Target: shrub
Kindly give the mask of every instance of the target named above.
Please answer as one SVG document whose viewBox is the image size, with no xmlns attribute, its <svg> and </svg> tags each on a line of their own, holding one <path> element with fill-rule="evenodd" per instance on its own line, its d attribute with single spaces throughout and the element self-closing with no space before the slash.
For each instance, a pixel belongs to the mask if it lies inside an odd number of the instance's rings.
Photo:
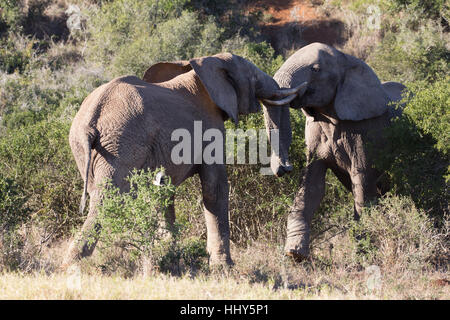
<svg viewBox="0 0 450 320">
<path fill-rule="evenodd" d="M 230 28 L 240 28 L 245 19 L 228 23 L 222 22 L 224 16 L 203 15 L 182 9 L 196 7 L 197 3 L 185 1 L 179 1 L 170 7 L 162 4 L 168 2 L 159 2 L 159 10 L 155 9 L 159 1 L 122 0 L 104 4 L 99 10 L 89 12 L 88 29 L 91 36 L 88 46 L 88 58 L 105 66 L 115 76 L 126 74 L 133 74 L 139 76 L 151 65 L 160 61 L 186 60 L 198 56 L 212 55 L 224 51 L 229 51 L 243 56 L 250 59 L 257 58 L 254 62 L 269 74 L 273 74 L 282 63 L 282 57 L 274 57 L 273 49 L 266 43 L 252 43 L 246 38 L 236 37 L 222 46 L 225 40 L 235 35 L 237 31 L 230 34 Z M 221 21 L 221 25 L 226 27 L 218 27 L 217 21 Z"/>
<path fill-rule="evenodd" d="M 392 10 L 397 10 L 402 9 L 409 8 L 414 11 L 429 18 L 439 18 L 442 16 L 448 15 L 449 7 L 445 0 L 428 0 L 424 1 L 414 0 L 391 0 L 390 5 Z"/>
<path fill-rule="evenodd" d="M 94 87 L 99 79 L 98 75 L 79 75 L 84 71 L 76 72 L 69 66 L 65 71 L 57 72 L 44 68 L 30 71 L 23 75 L 7 75 L 2 85 L 5 90 L 1 90 L 0 99 L 1 124 L 0 145 L 0 170 L 5 177 L 14 180 L 20 190 L 28 199 L 27 205 L 30 210 L 33 224 L 40 227 L 44 230 L 41 240 L 52 241 L 68 234 L 73 227 L 82 221 L 77 211 L 82 184 L 67 138 L 72 118 L 90 89 Z"/>
<path fill-rule="evenodd" d="M 20 28 L 24 18 L 24 14 L 21 9 L 21 0 L 0 0 L 0 34 L 5 31 L 9 30 L 14 31 L 18 31 Z"/>
<path fill-rule="evenodd" d="M 431 212 L 435 215 L 441 215 L 448 211 L 448 200 L 447 183 L 449 176 L 448 136 L 449 128 L 448 122 L 449 116 L 448 104 L 450 94 L 448 80 L 443 79 L 433 84 L 428 84 L 421 82 L 413 84 L 410 88 L 414 96 L 405 107 L 403 116 L 393 121 L 391 126 L 384 131 L 388 144 L 382 152 L 375 150 L 375 166 L 379 169 L 386 172 L 392 183 L 393 192 L 411 196 L 417 206 Z"/>
<path fill-rule="evenodd" d="M 423 210 L 417 209 L 413 201 L 407 197 L 388 195 L 381 199 L 377 205 L 365 208 L 359 222 L 355 222 L 351 230 L 355 246 L 359 253 L 362 263 L 366 265 L 376 264 L 390 270 L 420 270 L 435 259 L 442 244 L 443 236 L 434 227 L 433 222 Z"/>
<path fill-rule="evenodd" d="M 20 189 L 18 185 L 11 179 L 7 178 L 0 174 L 0 254 L 0 268 L 11 269 L 17 268 L 20 262 L 20 250 L 22 244 L 18 236 L 17 231 L 21 224 L 27 220 L 29 211 L 26 205 L 27 198 Z"/>
<path fill-rule="evenodd" d="M 169 273 L 179 276 L 187 272 L 193 277 L 199 270 L 207 271 L 208 269 L 207 260 L 208 254 L 206 250 L 206 241 L 197 237 L 180 236 L 175 243 L 171 242 L 164 242 L 157 248 L 157 253 L 159 256 L 158 267 L 161 272 Z"/>
<path fill-rule="evenodd" d="M 26 216 L 26 211 L 24 207 L 26 201 L 26 197 L 21 194 L 20 190 L 15 182 L 11 179 L 6 178 L 0 174 L 0 205 L 1 219 L 0 226 L 2 233 L 6 231 L 12 230 L 18 224 L 24 220 Z"/>
<path fill-rule="evenodd" d="M 171 198 L 174 192 L 174 186 L 169 182 L 161 186 L 153 184 L 158 173 L 164 171 L 160 170 L 153 172 L 137 171 L 135 168 L 127 180 L 130 185 L 130 191 L 121 193 L 118 188 L 113 185 L 111 181 L 106 181 L 102 189 L 102 202 L 98 209 L 98 221 L 102 226 L 101 238 L 104 242 L 111 243 L 119 236 L 121 241 L 126 243 L 137 256 L 144 254 L 151 256 L 152 250 L 155 246 L 170 230 L 165 224 L 165 216 L 171 203 Z"/>
<path fill-rule="evenodd" d="M 420 82 L 410 84 L 410 89 L 414 94 L 413 99 L 409 102 L 405 112 L 424 133 L 432 137 L 436 142 L 434 146 L 445 155 L 450 154 L 450 75 L 431 84 Z"/>
<path fill-rule="evenodd" d="M 0 138 L 0 170 L 9 177 L 15 177 L 17 183 L 23 192 L 29 199 L 28 204 L 33 213 L 33 219 L 34 223 L 45 226 L 46 234 L 41 235 L 44 239 L 50 234 L 52 239 L 64 234 L 72 228 L 73 224 L 79 222 L 80 218 L 76 212 L 78 205 L 78 195 L 81 189 L 81 183 L 78 179 L 77 169 L 72 157 L 70 149 L 66 141 L 69 128 L 67 123 L 41 121 L 43 122 L 9 131 Z"/>
<path fill-rule="evenodd" d="M 198 20 L 195 13 L 184 12 L 180 17 L 168 20 L 161 23 L 152 31 L 138 33 L 130 43 L 125 46 L 119 47 L 116 54 L 113 58 L 111 67 L 115 75 L 130 74 L 134 74 L 138 76 L 142 76 L 145 70 L 154 63 L 161 61 L 169 61 L 184 60 L 199 56 L 216 54 L 219 50 L 218 41 L 221 31 L 215 24 L 211 21 L 204 25 Z"/>
<path fill-rule="evenodd" d="M 34 53 L 33 48 L 35 41 L 25 38 L 18 36 L 13 36 L 11 33 L 8 38 L 4 39 L 0 39 L 0 71 L 8 73 L 15 73 L 13 72 L 23 73 L 28 65 Z"/>
<path fill-rule="evenodd" d="M 146 69 L 155 62 L 188 59 L 198 56 L 215 54 L 220 48 L 219 38 L 222 31 L 215 23 L 212 17 L 202 22 L 194 12 L 181 11 L 185 1 L 172 2 L 168 1 L 149 1 L 124 0 L 104 4 L 97 12 L 91 13 L 88 22 L 88 29 L 91 36 L 88 46 L 88 52 L 89 58 L 106 66 L 114 75 L 131 74 L 141 76 Z"/>
<path fill-rule="evenodd" d="M 99 207 L 98 221 L 102 226 L 100 237 L 102 243 L 107 247 L 120 243 L 123 248 L 127 248 L 131 255 L 131 259 L 135 261 L 142 260 L 142 267 L 145 274 L 155 267 L 163 271 L 180 272 L 180 259 L 193 268 L 198 266 L 200 257 L 206 256 L 205 243 L 194 239 L 181 240 L 181 225 L 170 226 L 166 223 L 165 216 L 172 202 L 172 197 L 176 189 L 170 182 L 170 178 L 166 177 L 166 181 L 161 185 L 154 184 L 156 176 L 165 172 L 160 169 L 153 171 L 138 171 L 135 168 L 128 178 L 130 185 L 129 192 L 120 193 L 118 188 L 114 187 L 108 180 L 103 187 L 102 196 L 102 202 Z"/>
<path fill-rule="evenodd" d="M 402 19 L 390 21 L 388 19 L 384 28 L 384 38 L 374 51 L 368 58 L 368 63 L 373 67 L 380 79 L 387 81 L 398 81 L 404 83 L 421 80 L 426 80 L 430 82 L 445 76 L 450 72 L 450 52 L 447 47 L 448 39 L 448 34 L 443 31 L 443 27 L 431 20 L 415 20 L 419 18 L 405 14 Z"/>
</svg>

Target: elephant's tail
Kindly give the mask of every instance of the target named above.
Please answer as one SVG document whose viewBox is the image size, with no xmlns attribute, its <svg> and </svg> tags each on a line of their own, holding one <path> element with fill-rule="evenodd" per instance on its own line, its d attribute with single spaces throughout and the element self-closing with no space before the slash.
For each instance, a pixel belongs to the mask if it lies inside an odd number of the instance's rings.
<svg viewBox="0 0 450 320">
<path fill-rule="evenodd" d="M 85 152 L 85 160 L 86 168 L 85 166 L 84 186 L 79 211 L 81 215 L 84 212 L 86 201 L 89 172 L 91 163 L 91 156 L 94 143 L 97 137 L 97 130 L 88 127 L 83 135 L 82 147 Z"/>
</svg>

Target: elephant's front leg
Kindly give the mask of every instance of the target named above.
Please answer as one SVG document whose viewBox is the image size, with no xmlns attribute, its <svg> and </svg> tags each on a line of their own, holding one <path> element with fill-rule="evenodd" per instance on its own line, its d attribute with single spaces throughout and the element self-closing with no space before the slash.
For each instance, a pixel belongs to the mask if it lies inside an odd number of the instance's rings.
<svg viewBox="0 0 450 320">
<path fill-rule="evenodd" d="M 285 246 L 285 253 L 299 262 L 309 256 L 309 248 L 311 221 L 314 213 L 319 206 L 325 191 L 325 176 L 327 168 L 325 164 L 322 160 L 317 160 L 308 165 L 305 169 L 300 189 L 295 197 L 293 205 L 288 216 L 287 229 L 287 238 Z"/>
<path fill-rule="evenodd" d="M 203 165 L 200 171 L 200 176 L 202 187 L 204 209 L 207 231 L 207 249 L 210 256 L 210 265 L 224 264 L 233 265 L 232 259 L 231 261 L 229 238 L 230 236 L 228 210 L 228 186 L 226 169 L 224 165 L 215 164 L 213 165 Z"/>
</svg>

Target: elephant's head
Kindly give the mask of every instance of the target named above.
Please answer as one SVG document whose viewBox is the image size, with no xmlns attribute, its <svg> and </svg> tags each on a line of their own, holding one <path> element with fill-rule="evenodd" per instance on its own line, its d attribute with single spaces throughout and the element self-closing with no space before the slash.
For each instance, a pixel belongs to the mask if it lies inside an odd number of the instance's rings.
<svg viewBox="0 0 450 320">
<path fill-rule="evenodd" d="M 291 131 L 288 107 L 299 108 L 308 116 L 315 117 L 321 114 L 326 116 L 332 121 L 346 120 L 358 121 L 379 116 L 386 112 L 389 99 L 378 78 L 371 68 L 361 60 L 343 53 L 332 47 L 319 43 L 314 43 L 300 49 L 287 60 L 277 72 L 274 77 L 281 88 L 291 88 L 307 82 L 306 90 L 298 91 L 298 96 L 285 106 L 280 108 L 272 108 L 270 102 L 264 101 L 266 122 L 269 127 L 280 129 L 281 142 L 280 151 L 287 154 L 291 139 Z M 289 170 L 281 170 L 287 165 L 272 154 L 272 169 L 275 173 Z"/>
<path fill-rule="evenodd" d="M 168 81 L 184 73 L 194 71 L 201 81 L 209 96 L 217 106 L 224 112 L 225 118 L 231 118 L 236 124 L 238 121 L 238 115 L 256 112 L 260 110 L 260 105 L 258 100 L 269 99 L 274 105 L 288 103 L 296 97 L 297 88 L 292 89 L 288 88 L 284 89 L 280 89 L 276 81 L 253 64 L 242 57 L 228 53 L 222 53 L 217 55 L 191 59 L 192 60 L 188 61 L 166 62 L 157 63 L 149 68 L 145 73 L 143 79 L 148 82 L 153 83 L 159 83 Z"/>
</svg>

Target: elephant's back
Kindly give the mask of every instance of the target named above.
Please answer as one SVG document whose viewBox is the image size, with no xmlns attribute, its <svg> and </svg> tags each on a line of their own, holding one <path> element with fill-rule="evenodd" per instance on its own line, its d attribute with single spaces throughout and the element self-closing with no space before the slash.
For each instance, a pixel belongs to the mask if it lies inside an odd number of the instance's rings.
<svg viewBox="0 0 450 320">
<path fill-rule="evenodd" d="M 82 125 L 88 127 L 96 127 L 99 123 L 103 122 L 120 121 L 123 117 L 124 113 L 129 112 L 130 106 L 138 107 L 142 105 L 142 101 L 133 86 L 127 80 L 130 78 L 134 78 L 139 79 L 135 77 L 120 77 L 113 80 L 100 86 L 88 95 L 82 103 L 73 121 L 72 126 Z"/>
<path fill-rule="evenodd" d="M 188 120 L 195 115 L 184 108 L 176 108 L 187 103 L 168 89 L 152 84 L 147 83 L 136 77 L 119 77 L 99 87 L 90 94 L 82 104 L 73 122 L 70 137 L 72 150 L 76 154 L 81 154 L 85 152 L 79 148 L 82 133 L 86 127 L 94 128 L 98 134 L 93 153 L 93 166 L 102 165 L 106 162 L 112 166 L 125 168 L 140 167 L 155 167 L 164 166 L 170 174 L 173 165 L 170 160 L 170 152 L 176 142 L 171 141 L 171 133 L 178 128 L 186 128 L 191 133 L 193 129 L 180 120 Z M 175 182 L 181 179 L 174 173 L 173 178 Z M 191 168 L 187 166 L 185 172 Z M 191 125 L 192 121 L 186 121 Z"/>
<path fill-rule="evenodd" d="M 144 115 L 144 100 L 138 86 L 146 83 L 136 77 L 129 76 L 117 78 L 99 87 L 86 97 L 81 106 L 72 123 L 69 136 L 69 142 L 74 153 L 80 153 L 80 147 L 87 131 L 95 131 L 97 134 L 94 145 L 95 145 L 94 158 L 96 157 L 96 152 L 101 153 L 104 158 L 109 160 L 122 157 L 127 154 L 140 152 L 139 148 L 145 147 L 146 135 L 141 119 Z M 81 153 L 86 153 L 85 149 Z"/>
</svg>

